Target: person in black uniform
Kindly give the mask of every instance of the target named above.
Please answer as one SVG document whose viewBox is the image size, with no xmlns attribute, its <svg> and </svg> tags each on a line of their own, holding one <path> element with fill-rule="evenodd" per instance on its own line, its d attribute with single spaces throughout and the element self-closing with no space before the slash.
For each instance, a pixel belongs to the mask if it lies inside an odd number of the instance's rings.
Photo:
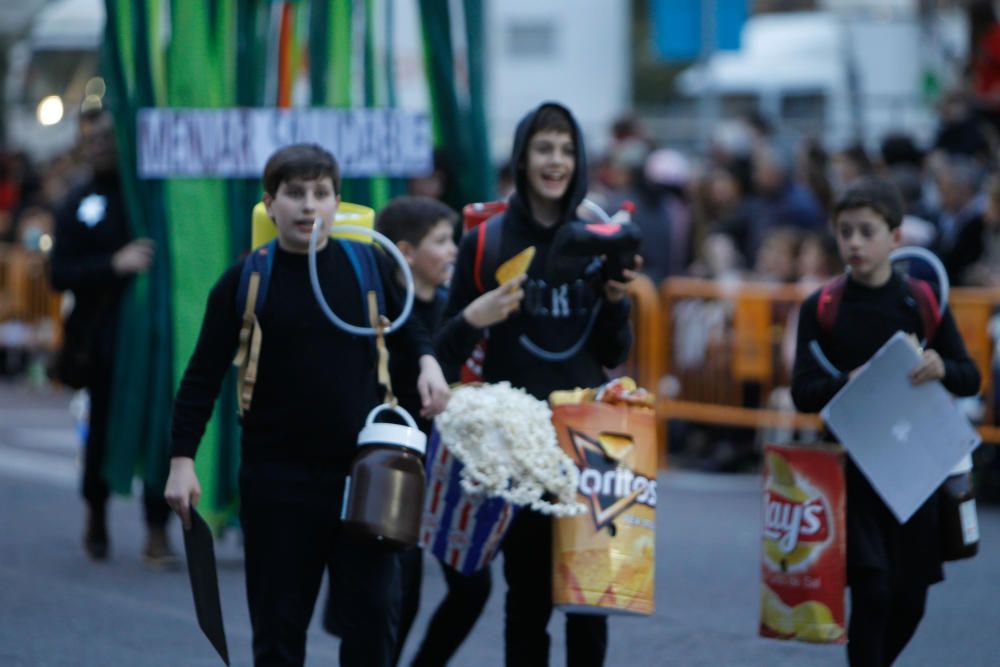
<svg viewBox="0 0 1000 667">
<path fill-rule="evenodd" d="M 407 196 L 393 199 L 379 214 L 375 227 L 394 242 L 408 260 L 416 288 L 414 316 L 432 336 L 441 326 L 448 293 L 446 286 L 450 281 L 456 257 L 456 247 L 453 240 L 458 215 L 445 204 L 429 197 Z M 486 603 L 491 590 L 490 569 L 486 568 L 466 577 L 444 563 L 440 563 L 447 585 L 446 596 L 434 614 L 412 664 L 416 666 L 446 664 L 470 631 Z M 401 554 L 403 593 L 397 661 L 419 607 L 423 563 L 421 550 L 415 546 Z M 523 294 L 521 278 L 478 297 L 464 309 L 471 320 L 486 326 L 504 320 L 517 306 Z M 419 407 L 419 398 L 416 393 L 416 379 L 410 362 L 401 355 L 390 359 L 390 374 L 401 405 L 414 415 Z M 459 369 L 453 366 L 444 368 L 446 378 L 457 382 Z M 431 421 L 418 417 L 418 425 L 429 436 Z"/>
<path fill-rule="evenodd" d="M 829 332 L 822 331 L 817 314 L 819 292 L 810 295 L 801 308 L 791 394 L 798 410 L 817 413 L 893 334 L 900 330 L 924 338 L 922 318 L 904 278 L 894 272 L 889 256 L 901 240 L 902 200 L 891 184 L 873 179 L 863 179 L 850 186 L 833 208 L 832 219 L 840 253 L 849 270 L 835 322 Z M 943 579 L 937 498 L 933 496 L 904 524 L 900 524 L 850 458 L 846 463 L 848 584 L 851 590 L 851 614 L 848 630 L 848 659 L 852 667 L 891 665 L 914 634 L 924 612 L 928 586 Z M 915 384 L 938 380 L 953 394 L 967 396 L 977 393 L 981 377 L 965 348 L 950 311 L 945 311 L 941 322 L 909 377 Z M 834 378 L 820 367 L 808 347 L 816 339 L 833 365 L 841 369 L 854 369 Z"/>
<path fill-rule="evenodd" d="M 378 214 L 374 228 L 394 243 L 407 260 L 413 279 L 415 292 L 412 317 L 430 336 L 439 327 L 447 297 L 446 285 L 450 279 L 457 249 L 453 239 L 457 215 L 449 206 L 435 199 L 423 196 L 400 196 L 391 200 Z M 397 662 L 419 608 L 423 561 L 421 547 L 413 546 L 400 553 L 402 599 L 396 656 Z M 431 432 L 431 420 L 421 415 L 421 400 L 417 390 L 417 361 L 402 353 L 390 357 L 389 368 L 394 393 L 401 407 L 413 416 L 422 432 L 429 437 Z M 330 597 L 327 604 L 323 626 L 332 634 L 340 635 L 337 613 L 346 607 Z M 397 270 L 396 283 L 401 286 L 406 285 L 402 273 Z"/>
<path fill-rule="evenodd" d="M 341 246 L 327 240 L 339 204 L 340 172 L 334 157 L 319 146 L 299 144 L 280 149 L 269 160 L 263 173 L 264 203 L 278 233 L 266 297 L 258 316 L 262 337 L 257 376 L 252 398 L 242 418 L 240 485 L 240 518 L 243 531 L 247 593 L 252 630 L 255 665 L 303 665 L 307 632 L 324 570 L 328 570 L 334 597 L 351 605 L 350 613 L 341 613 L 340 664 L 350 667 L 388 667 L 394 661 L 399 610 L 398 560 L 395 553 L 342 535 L 340 517 L 346 477 L 357 451 L 356 439 L 368 412 L 380 402 L 372 340 L 343 332 L 326 319 L 310 288 L 308 250 L 313 221 L 318 217 L 326 224 L 316 256 L 320 286 L 331 309 L 347 322 L 367 322 L 359 285 L 350 260 Z M 192 461 L 224 378 L 237 349 L 242 321 L 236 306 L 243 262 L 228 269 L 211 290 L 199 338 L 176 397 L 172 429 L 173 447 L 165 498 L 189 526 L 189 508 L 197 505 L 201 490 Z M 444 408 L 449 392 L 427 336 L 410 320 L 387 340 L 391 351 L 419 363 L 420 413 L 429 418 Z M 401 302 L 388 264 L 378 264 L 388 314 L 399 313 Z"/>
<path fill-rule="evenodd" d="M 549 251 L 557 231 L 566 222 L 577 218 L 577 208 L 585 197 L 588 173 L 582 134 L 570 111 L 557 103 L 544 103 L 525 116 L 517 126 L 511 163 L 515 171 L 515 188 L 500 224 L 499 264 L 532 245 L 537 249 L 525 281 L 517 291 L 524 294 L 510 318 L 484 327 L 472 319 L 467 308 L 479 295 L 477 280 L 490 283 L 492 275 L 477 276 L 477 233 L 469 232 L 461 241 L 443 326 L 435 340 L 435 348 L 445 367 L 463 363 L 488 327 L 489 340 L 482 372 L 487 382 L 507 381 L 544 401 L 552 391 L 599 385 L 607 380 L 605 369 L 622 364 L 632 343 L 626 282 L 574 278 L 569 282 L 549 283 Z M 523 508 L 514 520 L 503 542 L 504 573 L 508 586 L 506 601 L 505 652 L 507 665 L 521 667 L 548 664 L 549 642 L 547 627 L 553 608 L 551 593 L 551 518 Z M 567 664 L 577 667 L 603 664 L 607 645 L 607 622 L 604 616 L 567 614 Z M 584 335 L 583 344 L 565 360 L 546 353 L 571 351 Z M 595 266 L 594 258 L 580 258 L 580 268 Z M 598 303 L 600 308 L 592 327 L 587 326 Z M 624 277 L 630 281 L 636 274 L 627 270 Z"/>
<path fill-rule="evenodd" d="M 57 213 L 54 244 L 51 260 L 51 276 L 54 289 L 72 291 L 76 303 L 65 325 L 67 340 L 75 338 L 90 349 L 94 362 L 85 381 L 90 397 L 90 418 L 85 451 L 82 490 L 88 509 L 83 544 L 86 553 L 94 560 L 105 561 L 110 553 L 106 517 L 109 488 L 102 473 L 114 369 L 115 343 L 121 301 L 127 284 L 132 277 L 148 270 L 154 259 L 154 246 L 150 239 L 132 239 L 120 183 L 111 115 L 107 111 L 96 109 L 80 114 L 79 139 L 83 156 L 92 169 L 92 176 L 69 194 Z M 168 544 L 165 527 L 170 512 L 161 489 L 145 488 L 144 508 L 147 531 L 144 557 L 151 565 L 165 565 L 176 559 Z"/>
</svg>

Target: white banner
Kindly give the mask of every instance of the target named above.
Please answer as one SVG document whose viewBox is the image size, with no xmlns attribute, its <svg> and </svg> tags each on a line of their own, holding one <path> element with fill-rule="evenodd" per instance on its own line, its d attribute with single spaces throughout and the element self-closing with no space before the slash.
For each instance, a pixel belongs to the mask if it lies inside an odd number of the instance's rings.
<svg viewBox="0 0 1000 667">
<path fill-rule="evenodd" d="M 213 177 L 218 178 L 259 178 L 267 160 L 278 148 L 295 143 L 316 143 L 330 151 L 336 158 L 344 177 L 393 176 L 404 177 L 430 173 L 432 169 L 432 131 L 428 114 L 390 109 L 284 109 L 262 108 L 196 109 L 147 108 L 139 110 L 137 120 L 137 155 L 139 176 L 143 178 Z"/>
</svg>

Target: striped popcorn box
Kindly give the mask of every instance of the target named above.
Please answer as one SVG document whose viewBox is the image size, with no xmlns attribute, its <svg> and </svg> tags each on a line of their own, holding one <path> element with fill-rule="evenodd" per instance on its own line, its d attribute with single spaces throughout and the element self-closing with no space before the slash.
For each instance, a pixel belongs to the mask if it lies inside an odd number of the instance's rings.
<svg viewBox="0 0 1000 667">
<path fill-rule="evenodd" d="M 499 498 L 470 494 L 462 489 L 460 475 L 463 465 L 441 442 L 439 434 L 434 429 L 428 442 L 427 457 L 427 489 L 420 535 L 420 545 L 432 553 L 443 562 L 462 574 L 469 575 L 489 565 L 499 548 L 501 542 L 517 510 L 515 506 Z"/>
</svg>

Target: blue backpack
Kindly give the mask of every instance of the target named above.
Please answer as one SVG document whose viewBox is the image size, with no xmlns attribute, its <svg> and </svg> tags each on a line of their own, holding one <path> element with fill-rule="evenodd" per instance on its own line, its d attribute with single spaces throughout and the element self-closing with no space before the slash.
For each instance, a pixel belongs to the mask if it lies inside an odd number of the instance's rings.
<svg viewBox="0 0 1000 667">
<path fill-rule="evenodd" d="M 242 320 L 238 350 L 232 364 L 238 368 L 237 394 L 240 416 L 249 408 L 256 380 L 262 335 L 258 317 L 265 304 L 274 255 L 277 247 L 277 238 L 253 250 L 244 261 L 240 278 L 235 307 Z M 340 245 L 351 264 L 361 289 L 362 311 L 368 313 L 368 293 L 374 292 L 379 313 L 385 313 L 384 294 L 373 245 L 342 239 L 332 239 Z"/>
</svg>

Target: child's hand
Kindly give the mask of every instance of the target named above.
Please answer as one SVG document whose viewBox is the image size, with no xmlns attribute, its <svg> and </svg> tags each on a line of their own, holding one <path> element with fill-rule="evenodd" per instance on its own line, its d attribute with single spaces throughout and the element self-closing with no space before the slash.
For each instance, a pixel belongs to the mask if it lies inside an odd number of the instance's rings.
<svg viewBox="0 0 1000 667">
<path fill-rule="evenodd" d="M 633 270 L 626 269 L 623 271 L 624 281 L 619 281 L 609 280 L 604 284 L 605 296 L 608 302 L 615 303 L 622 301 L 626 297 L 628 289 L 628 283 L 635 279 L 642 267 L 643 263 L 642 259 L 639 255 L 635 255 L 634 258 L 635 265 Z"/>
<path fill-rule="evenodd" d="M 919 384 L 933 380 L 940 380 L 944 378 L 945 374 L 945 370 L 943 361 L 940 356 L 935 350 L 929 349 L 925 349 L 921 359 L 917 366 L 910 372 L 909 377 L 913 384 Z"/>
<path fill-rule="evenodd" d="M 421 371 L 417 382 L 418 390 L 422 403 L 421 416 L 430 419 L 441 413 L 447 405 L 450 395 L 450 389 L 444 377 L 440 366 L 435 358 L 429 355 L 425 355 L 420 358 Z"/>
<path fill-rule="evenodd" d="M 469 304 L 463 312 L 464 319 L 474 327 L 482 329 L 506 320 L 512 312 L 517 310 L 524 296 L 524 292 L 521 287 L 527 277 L 523 275 L 499 287 L 483 294 Z"/>
<path fill-rule="evenodd" d="M 164 496 L 167 503 L 180 517 L 185 530 L 191 529 L 190 508 L 197 506 L 201 493 L 200 483 L 194 470 L 194 462 L 192 458 L 186 457 L 172 457 L 170 463 L 170 470 L 165 489 Z"/>
</svg>

